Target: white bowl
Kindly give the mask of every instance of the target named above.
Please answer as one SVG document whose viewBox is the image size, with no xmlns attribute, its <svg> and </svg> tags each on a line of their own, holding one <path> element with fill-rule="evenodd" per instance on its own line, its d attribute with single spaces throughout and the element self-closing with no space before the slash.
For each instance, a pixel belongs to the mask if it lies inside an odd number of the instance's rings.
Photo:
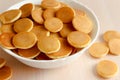
<svg viewBox="0 0 120 80">
<path fill-rule="evenodd" d="M 59 0 L 66 3 L 73 7 L 73 8 L 80 9 L 84 10 L 87 14 L 92 20 L 94 24 L 94 27 L 91 33 L 91 36 L 92 40 L 90 44 L 86 47 L 80 51 L 75 54 L 72 55 L 64 58 L 53 60 L 34 60 L 25 58 L 20 56 L 16 54 L 10 50 L 6 49 L 2 47 L 1 48 L 10 55 L 11 55 L 21 62 L 29 66 L 37 68 L 41 68 L 45 69 L 56 68 L 64 65 L 70 63 L 70 62 L 75 60 L 76 59 L 83 53 L 84 53 L 84 51 L 88 49 L 95 41 L 98 35 L 99 31 L 99 22 L 96 16 L 93 12 L 92 10 L 91 10 L 87 7 L 81 3 L 74 0 L 75 1 L 69 0 Z M 24 4 L 27 3 L 32 2 L 30 3 L 39 4 L 41 3 L 41 0 L 25 0 L 27 1 L 23 1 L 14 5 L 7 10 L 13 9 L 17 9 Z"/>
</svg>

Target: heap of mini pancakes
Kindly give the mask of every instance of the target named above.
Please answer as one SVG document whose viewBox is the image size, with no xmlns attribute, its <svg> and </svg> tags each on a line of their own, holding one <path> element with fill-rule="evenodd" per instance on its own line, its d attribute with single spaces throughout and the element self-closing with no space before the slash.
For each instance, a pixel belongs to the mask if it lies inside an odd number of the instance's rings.
<svg viewBox="0 0 120 80">
<path fill-rule="evenodd" d="M 2 58 L 0 58 L 0 80 L 9 80 L 10 79 L 12 75 L 12 71 L 10 67 L 8 66 L 6 66 L 6 60 Z"/>
<path fill-rule="evenodd" d="M 33 58 L 40 59 L 56 59 L 66 57 L 85 47 L 91 42 L 91 38 L 89 34 L 92 30 L 93 28 L 93 24 L 91 20 L 85 12 L 79 9 L 74 9 L 68 5 L 62 2 L 60 2 L 56 0 L 43 0 L 40 5 L 35 5 L 31 3 L 27 3 L 23 5 L 18 9 L 9 10 L 0 14 L 0 21 L 2 22 L 1 29 L 0 41 L 0 45 L 8 49 L 14 50 L 13 51 L 17 54 L 18 54 L 23 57 L 30 58 L 35 59 Z"/>
<path fill-rule="evenodd" d="M 106 31 L 103 35 L 104 42 L 97 42 L 92 45 L 89 49 L 89 51 L 90 55 L 96 58 L 101 58 L 105 56 L 109 53 L 114 55 L 118 55 L 116 56 L 120 55 L 120 32 L 113 30 L 108 30 L 110 31 Z M 100 61 L 97 65 L 96 69 L 98 74 L 103 77 L 106 78 L 110 78 L 116 75 L 117 74 L 119 69 L 117 64 L 114 62 L 110 60 L 102 60 L 104 61 Z"/>
</svg>

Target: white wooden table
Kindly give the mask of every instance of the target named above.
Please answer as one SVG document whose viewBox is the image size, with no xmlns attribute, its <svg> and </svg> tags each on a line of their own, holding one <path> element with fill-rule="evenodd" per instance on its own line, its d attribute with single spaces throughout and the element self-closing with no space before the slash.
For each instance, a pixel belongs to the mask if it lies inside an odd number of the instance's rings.
<svg viewBox="0 0 120 80">
<path fill-rule="evenodd" d="M 7 65 L 9 65 L 13 70 L 13 75 L 11 79 L 12 80 L 120 80 L 120 70 L 118 74 L 118 75 L 113 78 L 109 79 L 103 79 L 96 75 L 95 68 L 96 64 L 101 60 L 108 59 L 113 61 L 117 63 L 120 69 L 120 56 L 117 56 L 109 55 L 103 58 L 99 59 L 95 59 L 90 56 L 87 51 L 81 56 L 77 60 L 70 64 L 62 67 L 60 68 L 48 70 L 37 69 L 33 68 L 30 67 L 25 65 L 18 61 L 14 58 L 6 53 L 2 50 L 0 48 L 0 57 L 2 57 L 6 59 L 7 61 Z M 78 0 L 83 3 L 89 7 L 95 12 L 99 19 L 101 26 L 100 34 L 98 40 L 99 41 L 103 40 L 101 35 L 107 30 L 115 30 L 120 31 L 120 0 Z M 0 12 L 4 12 L 3 11 L 11 6 L 16 3 L 21 1 L 23 0 L 0 0 Z"/>
</svg>

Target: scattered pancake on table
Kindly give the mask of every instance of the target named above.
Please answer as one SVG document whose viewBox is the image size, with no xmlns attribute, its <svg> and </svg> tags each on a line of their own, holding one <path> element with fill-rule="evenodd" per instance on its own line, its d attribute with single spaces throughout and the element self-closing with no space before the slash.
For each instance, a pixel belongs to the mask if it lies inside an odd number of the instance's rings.
<svg viewBox="0 0 120 80">
<path fill-rule="evenodd" d="M 6 60 L 2 58 L 0 58 L 0 80 L 9 80 L 12 76 L 12 69 L 8 66 L 6 66 Z"/>
<path fill-rule="evenodd" d="M 113 54 L 114 55 L 120 55 L 120 32 L 113 30 L 109 30 L 107 31 L 103 34 L 103 38 L 104 42 L 95 43 L 89 48 L 89 52 L 91 56 L 98 58 L 100 58 L 107 55 L 109 53 Z"/>
<path fill-rule="evenodd" d="M 99 42 L 95 43 L 89 48 L 89 51 L 90 55 L 96 58 L 100 58 L 107 55 L 109 51 L 109 48 L 108 47 L 105 43 Z"/>
<path fill-rule="evenodd" d="M 72 55 L 88 45 L 91 41 L 91 35 L 89 34 L 92 30 L 93 27 L 92 22 L 92 21 L 86 13 L 87 12 L 83 11 L 80 9 L 73 8 L 69 5 L 63 2 L 61 2 L 57 0 L 42 0 L 41 3 L 36 5 L 32 3 L 26 3 L 22 5 L 17 9 L 13 10 L 9 10 L 0 14 L 0 21 L 2 22 L 0 38 L 1 38 L 0 43 L 0 45 L 14 52 L 15 54 L 25 58 L 35 59 L 42 60 L 42 56 L 50 58 L 50 60 L 53 59 L 57 59 L 66 57 L 70 55 Z M 79 19 L 75 19 L 76 17 L 77 16 L 82 17 L 80 20 L 80 22 L 78 21 Z M 79 27 L 80 24 L 80 28 Z"/>
<path fill-rule="evenodd" d="M 6 64 L 6 60 L 2 58 L 0 58 L 0 68 L 1 68 Z"/>
<path fill-rule="evenodd" d="M 9 80 L 12 76 L 12 71 L 10 67 L 6 66 L 5 66 L 1 68 L 0 69 L 0 80 Z"/>
<path fill-rule="evenodd" d="M 116 55 L 120 55 L 120 39 L 111 39 L 108 43 L 110 49 L 110 53 Z"/>
<path fill-rule="evenodd" d="M 105 60 L 101 61 L 97 64 L 96 69 L 97 72 L 101 77 L 106 78 L 110 78 L 116 75 L 118 71 L 118 67 L 117 64 L 112 61 L 108 60 Z"/>
<path fill-rule="evenodd" d="M 103 38 L 104 42 L 97 42 L 92 45 L 89 49 L 89 53 L 92 57 L 97 58 L 101 58 L 107 56 L 107 54 L 110 54 L 108 53 L 118 56 L 120 55 L 120 32 L 113 30 L 109 30 L 107 31 L 103 34 Z M 118 68 L 117 64 L 111 61 L 107 60 L 102 60 L 104 61 L 100 61 L 97 65 L 96 70 L 98 74 L 99 75 L 104 78 L 110 78 L 114 77 L 117 73 L 119 69 Z"/>
<path fill-rule="evenodd" d="M 107 42 L 110 42 L 108 41 L 114 38 L 120 38 L 120 32 L 113 30 L 108 30 L 110 31 L 106 31 L 103 35 L 103 39 Z"/>
</svg>

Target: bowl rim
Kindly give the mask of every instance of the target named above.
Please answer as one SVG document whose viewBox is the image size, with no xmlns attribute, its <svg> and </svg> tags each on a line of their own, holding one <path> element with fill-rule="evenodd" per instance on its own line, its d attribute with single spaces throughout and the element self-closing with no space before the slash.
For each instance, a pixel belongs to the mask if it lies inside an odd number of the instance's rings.
<svg viewBox="0 0 120 80">
<path fill-rule="evenodd" d="M 74 2 L 80 5 L 85 8 L 86 8 L 86 10 L 90 12 L 95 19 L 96 21 L 96 26 L 97 24 L 96 28 L 97 26 L 95 37 L 89 44 L 88 46 L 77 52 L 76 53 L 66 57 L 57 59 L 49 60 L 36 60 L 23 57 L 16 54 L 10 50 L 5 48 L 1 46 L 0 47 L 8 54 L 18 59 L 21 59 L 26 61 L 35 62 L 44 62 L 42 63 L 50 62 L 54 62 L 64 60 L 70 58 L 74 56 L 79 55 L 81 54 L 91 46 L 96 40 L 99 34 L 100 30 L 100 24 L 98 19 L 95 13 L 88 7 L 82 3 L 78 1 L 74 0 Z M 9 8 L 6 10 L 10 10 L 11 8 L 12 7 L 18 4 L 29 1 L 27 0 L 23 0 L 25 1 L 22 1 L 13 5 Z M 31 1 L 31 3 L 32 3 L 32 2 Z"/>
</svg>

